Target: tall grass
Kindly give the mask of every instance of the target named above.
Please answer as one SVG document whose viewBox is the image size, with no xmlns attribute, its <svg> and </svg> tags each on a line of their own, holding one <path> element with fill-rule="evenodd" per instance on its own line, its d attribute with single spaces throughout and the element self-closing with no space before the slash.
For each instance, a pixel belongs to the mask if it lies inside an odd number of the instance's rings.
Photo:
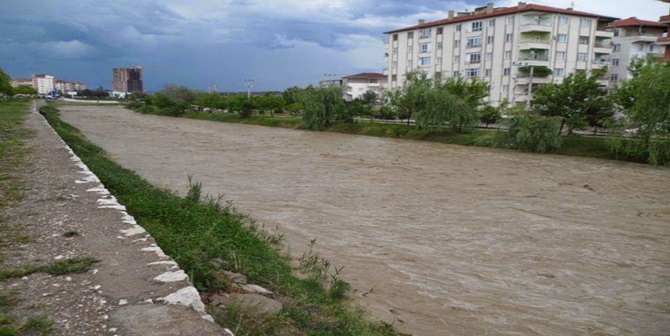
<svg viewBox="0 0 670 336">
<path fill-rule="evenodd" d="M 227 270 L 245 274 L 251 282 L 259 284 L 287 298 L 284 310 L 273 322 L 272 326 L 263 325 L 263 333 L 270 335 L 289 330 L 299 330 L 298 334 L 311 335 L 397 335 L 390 325 L 383 323 L 372 323 L 365 320 L 363 312 L 347 304 L 342 294 L 347 287 L 339 280 L 337 272 L 333 273 L 337 294 L 326 288 L 325 278 L 315 282 L 313 277 L 305 279 L 298 278 L 289 265 L 289 260 L 270 245 L 263 236 L 249 229 L 251 219 L 236 212 L 230 204 L 220 204 L 216 198 L 202 196 L 200 184 L 192 184 L 186 197 L 180 197 L 171 191 L 155 187 L 133 172 L 122 167 L 110 160 L 103 150 L 89 142 L 77 129 L 62 121 L 53 107 L 47 107 L 40 110 L 59 134 L 137 220 L 156 240 L 160 247 L 169 255 L 190 275 L 195 286 L 201 291 L 213 292 L 227 288 L 228 284 L 218 276 L 220 265 L 228 265 Z M 253 335 L 254 321 L 236 315 L 232 317 L 218 316 L 218 320 L 228 324 L 237 321 L 243 324 L 235 329 Z M 323 266 L 318 271 L 329 272 Z"/>
</svg>

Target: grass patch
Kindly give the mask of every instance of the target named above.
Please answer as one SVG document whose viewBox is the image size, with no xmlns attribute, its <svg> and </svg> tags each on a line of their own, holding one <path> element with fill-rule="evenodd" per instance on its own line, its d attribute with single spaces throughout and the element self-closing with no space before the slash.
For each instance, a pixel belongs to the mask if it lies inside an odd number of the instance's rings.
<svg viewBox="0 0 670 336">
<path fill-rule="evenodd" d="M 30 138 L 33 133 L 22 125 L 23 124 L 29 112 L 29 107 L 30 101 L 26 100 L 0 100 L 0 159 L 0 173 L 0 215 L 0 221 L 4 213 L 4 208 L 14 205 L 23 198 L 22 184 L 17 176 L 23 164 L 27 151 L 24 141 Z"/>
<path fill-rule="evenodd" d="M 60 260 L 50 264 L 42 266 L 38 266 L 32 265 L 21 268 L 0 269 L 0 281 L 6 280 L 6 279 L 26 276 L 35 273 L 42 272 L 54 275 L 60 275 L 74 273 L 81 273 L 90 270 L 91 265 L 99 261 L 91 257 L 77 257 L 75 258 Z"/>
<path fill-rule="evenodd" d="M 40 315 L 31 317 L 23 323 L 21 323 L 8 314 L 9 310 L 13 306 L 19 301 L 14 292 L 10 291 L 0 292 L 0 336 L 8 336 L 28 334 L 32 335 L 36 334 L 41 335 L 48 335 L 54 331 L 54 322 L 45 315 Z"/>
<path fill-rule="evenodd" d="M 351 307 L 342 297 L 348 286 L 338 279 L 337 272 L 329 272 L 330 265 L 322 263 L 312 268 L 313 272 L 304 279 L 296 276 L 290 266 L 288 259 L 271 246 L 271 241 L 249 228 L 254 226 L 252 220 L 236 212 L 230 204 L 221 204 L 218 199 L 201 195 L 200 186 L 196 184 L 192 185 L 186 197 L 180 197 L 171 191 L 155 187 L 135 173 L 120 166 L 109 159 L 105 152 L 85 139 L 78 130 L 60 119 L 55 108 L 49 106 L 40 110 L 57 132 L 137 220 L 155 239 L 162 249 L 169 255 L 189 274 L 194 285 L 201 291 L 215 291 L 227 289 L 228 283 L 216 276 L 221 271 L 212 265 L 227 264 L 228 270 L 245 274 L 250 282 L 258 284 L 290 299 L 291 303 L 278 315 L 260 328 L 254 327 L 254 319 L 245 318 L 245 311 L 240 311 L 227 317 L 227 321 L 240 321 L 238 329 L 241 334 L 254 334 L 257 329 L 270 336 L 295 329 L 305 335 L 373 335 L 386 336 L 397 335 L 391 325 L 366 321 L 363 311 Z M 319 260 L 318 256 L 311 254 L 308 260 Z"/>
</svg>

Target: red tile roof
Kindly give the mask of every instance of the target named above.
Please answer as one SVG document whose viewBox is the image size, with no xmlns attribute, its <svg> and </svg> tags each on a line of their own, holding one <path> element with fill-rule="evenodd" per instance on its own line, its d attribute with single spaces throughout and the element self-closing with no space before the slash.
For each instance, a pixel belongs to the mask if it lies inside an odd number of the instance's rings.
<svg viewBox="0 0 670 336">
<path fill-rule="evenodd" d="M 390 31 L 385 32 L 385 34 L 437 26 L 454 23 L 473 20 L 519 13 L 533 11 L 566 14 L 581 16 L 590 17 L 612 21 L 618 20 L 620 18 L 611 17 L 568 9 L 564 9 L 534 4 L 527 4 L 524 6 L 520 6 L 497 9 L 490 13 L 483 12 L 483 13 L 469 15 L 457 16 L 451 19 L 444 19 Z"/>
<path fill-rule="evenodd" d="M 380 78 L 384 79 L 388 77 L 387 76 L 383 74 L 379 73 L 361 73 L 357 74 L 344 77 L 343 78 L 351 79 L 354 78 Z"/>
<path fill-rule="evenodd" d="M 629 18 L 616 21 L 611 25 L 614 27 L 623 27 L 636 26 L 634 27 L 640 26 L 655 27 L 664 28 L 668 26 L 659 22 L 644 20 L 640 20 L 635 17 L 631 17 Z"/>
</svg>

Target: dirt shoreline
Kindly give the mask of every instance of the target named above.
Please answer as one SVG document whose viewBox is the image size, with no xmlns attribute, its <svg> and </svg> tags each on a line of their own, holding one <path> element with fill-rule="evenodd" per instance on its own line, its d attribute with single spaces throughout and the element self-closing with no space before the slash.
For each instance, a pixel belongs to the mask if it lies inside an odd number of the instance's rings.
<svg viewBox="0 0 670 336">
<path fill-rule="evenodd" d="M 294 253 L 301 253 L 310 239 L 317 238 L 317 251 L 337 265 L 344 266 L 343 277 L 353 285 L 355 298 L 377 318 L 395 324 L 399 330 L 419 335 L 667 335 L 670 330 L 670 224 L 670 170 L 622 162 L 514 152 L 400 140 L 312 132 L 141 115 L 118 107 L 62 106 L 62 118 L 82 130 L 89 139 L 107 150 L 116 161 L 152 182 L 184 193 L 190 175 L 203 184 L 206 193 L 222 195 L 271 230 L 278 226 Z"/>
</svg>

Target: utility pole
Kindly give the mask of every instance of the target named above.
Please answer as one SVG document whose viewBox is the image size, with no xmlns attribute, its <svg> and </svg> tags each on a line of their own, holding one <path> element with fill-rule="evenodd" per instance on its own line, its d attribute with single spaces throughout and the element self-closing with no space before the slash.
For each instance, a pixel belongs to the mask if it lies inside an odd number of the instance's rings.
<svg viewBox="0 0 670 336">
<path fill-rule="evenodd" d="M 530 65 L 529 64 L 530 70 L 529 75 L 530 73 L 529 84 L 528 94 L 527 103 L 527 110 L 530 110 L 531 106 L 532 95 L 533 85 L 534 70 L 534 66 Z"/>
<path fill-rule="evenodd" d="M 247 98 L 250 99 L 251 95 L 251 91 L 253 87 L 253 84 L 255 80 L 251 79 L 245 79 L 246 84 L 247 88 Z"/>
</svg>

